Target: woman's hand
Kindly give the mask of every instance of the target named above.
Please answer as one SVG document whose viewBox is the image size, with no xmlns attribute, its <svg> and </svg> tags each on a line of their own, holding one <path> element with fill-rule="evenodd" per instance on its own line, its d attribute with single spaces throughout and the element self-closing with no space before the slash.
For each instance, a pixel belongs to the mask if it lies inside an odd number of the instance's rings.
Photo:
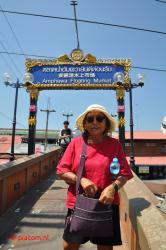
<svg viewBox="0 0 166 250">
<path fill-rule="evenodd" d="M 90 180 L 84 177 L 82 177 L 81 180 L 81 185 L 85 193 L 88 197 L 93 197 L 91 198 L 95 197 L 95 195 L 98 189 L 96 185 Z"/>
<path fill-rule="evenodd" d="M 115 191 L 114 187 L 111 185 L 110 185 L 104 189 L 101 194 L 99 198 L 99 201 L 104 204 L 112 204 L 112 203 L 114 199 Z"/>
</svg>

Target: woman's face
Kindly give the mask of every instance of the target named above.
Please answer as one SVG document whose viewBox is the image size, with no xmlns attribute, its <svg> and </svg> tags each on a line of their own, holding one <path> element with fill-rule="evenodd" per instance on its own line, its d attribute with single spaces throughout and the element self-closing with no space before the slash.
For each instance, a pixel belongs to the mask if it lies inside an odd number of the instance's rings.
<svg viewBox="0 0 166 250">
<path fill-rule="evenodd" d="M 84 129 L 88 131 L 89 135 L 94 136 L 103 136 L 104 132 L 106 128 L 106 118 L 102 112 L 96 111 L 92 111 L 90 112 L 86 115 L 84 125 Z"/>
</svg>

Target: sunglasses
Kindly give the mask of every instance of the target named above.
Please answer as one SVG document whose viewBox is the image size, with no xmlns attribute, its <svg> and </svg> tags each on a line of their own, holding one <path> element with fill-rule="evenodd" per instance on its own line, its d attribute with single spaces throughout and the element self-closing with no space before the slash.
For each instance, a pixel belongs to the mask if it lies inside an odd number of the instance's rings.
<svg viewBox="0 0 166 250">
<path fill-rule="evenodd" d="M 100 123 L 102 123 L 105 119 L 105 117 L 100 115 L 96 115 L 98 116 L 87 116 L 86 119 L 87 122 L 90 123 L 94 122 L 94 120 L 95 120 Z"/>
</svg>

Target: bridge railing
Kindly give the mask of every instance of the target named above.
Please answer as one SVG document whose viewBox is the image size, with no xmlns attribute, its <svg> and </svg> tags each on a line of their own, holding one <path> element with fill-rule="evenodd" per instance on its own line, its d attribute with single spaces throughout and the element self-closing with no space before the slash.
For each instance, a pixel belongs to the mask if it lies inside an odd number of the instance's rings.
<svg viewBox="0 0 166 250">
<path fill-rule="evenodd" d="M 4 164 L 0 166 L 0 214 L 4 213 L 7 209 L 11 207 L 14 203 L 17 200 L 26 193 L 29 189 L 35 185 L 43 178 L 48 177 L 55 168 L 57 164 L 60 148 L 58 148 L 45 153 L 41 153 L 29 156 L 24 157 L 14 161 Z"/>
<path fill-rule="evenodd" d="M 166 215 L 159 210 L 156 206 L 158 202 L 157 198 L 153 194 L 138 177 L 134 174 L 134 178 L 129 181 L 120 191 L 121 203 L 120 209 L 121 211 L 121 221 L 126 237 L 128 244 L 130 250 L 162 250 L 166 249 L 166 239 L 165 235 L 166 229 Z"/>
</svg>

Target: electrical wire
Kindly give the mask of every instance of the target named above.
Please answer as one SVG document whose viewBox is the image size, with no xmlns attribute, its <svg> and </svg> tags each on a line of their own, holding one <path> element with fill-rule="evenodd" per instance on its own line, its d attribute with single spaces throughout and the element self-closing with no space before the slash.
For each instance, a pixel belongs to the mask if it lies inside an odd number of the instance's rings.
<svg viewBox="0 0 166 250">
<path fill-rule="evenodd" d="M 156 0 L 155 1 L 163 3 L 166 3 L 166 1 Z"/>
<path fill-rule="evenodd" d="M 148 67 L 132 66 L 130 67 L 133 68 L 134 68 L 146 70 L 159 72 L 163 72 L 166 73 L 166 70 L 164 69 L 148 68 Z"/>
<path fill-rule="evenodd" d="M 166 35 L 166 32 L 156 31 L 155 30 L 143 29 L 132 27 L 121 25 L 111 24 L 100 22 L 92 21 L 77 19 L 77 21 L 89 23 L 96 24 L 112 26 L 114 26 L 122 28 L 129 28 L 141 31 L 144 31 L 156 33 Z M 71 18 L 58 17 L 45 15 L 33 14 L 31 13 L 17 12 L 5 10 L 0 10 L 0 12 L 3 12 L 13 14 L 25 15 L 38 17 L 49 18 L 59 19 L 66 20 L 75 21 L 75 19 Z M 41 58 L 54 58 L 55 60 L 55 57 L 51 57 L 38 55 L 32 55 L 23 53 L 9 52 L 0 51 L 0 53 L 9 54 L 29 56 Z M 135 68 L 147 70 L 154 71 L 162 72 L 166 72 L 166 70 L 164 69 L 151 68 L 147 67 L 135 66 L 131 66 L 131 68 Z M 78 44 L 79 46 L 79 43 Z"/>
<path fill-rule="evenodd" d="M 160 69 L 147 67 L 137 66 L 131 66 L 131 68 L 136 68 L 146 70 L 159 72 L 163 72 L 166 73 L 166 69 Z M 41 58 L 56 59 L 55 57 L 51 57 L 51 56 L 49 57 L 44 55 L 40 56 L 42 55 L 36 55 L 24 54 L 29 57 L 33 56 L 31 57 Z M 23 54 L 12 52 L 10 52 L 0 51 L 0 54 L 7 54 L 5 53 L 17 55 L 19 56 Z"/>
<path fill-rule="evenodd" d="M 23 55 L 24 55 L 24 52 L 21 45 L 20 44 L 16 35 L 7 17 L 5 14 L 5 12 L 3 10 L 1 5 L 0 4 L 0 8 L 3 14 L 5 19 L 9 26 L 12 33 L 19 48 Z"/>
<path fill-rule="evenodd" d="M 5 47 L 1 41 L 0 42 L 2 46 L 5 51 L 0 51 L 1 56 L 3 55 L 1 54 L 15 55 L 24 56 L 24 58 L 27 56 L 29 56 L 43 58 L 52 58 L 56 59 L 53 57 L 43 56 L 37 55 L 33 55 L 25 54 L 21 46 L 13 29 L 11 25 L 8 20 L 7 15 L 6 17 L 5 13 L 14 14 L 25 15 L 46 18 L 51 18 L 64 20 L 75 21 L 76 30 L 77 40 L 77 48 L 79 48 L 79 39 L 78 32 L 77 21 L 87 23 L 100 25 L 109 26 L 120 28 L 130 29 L 135 30 L 141 31 L 154 33 L 164 35 L 166 35 L 166 32 L 142 28 L 133 27 L 124 25 L 113 24 L 109 23 L 92 21 L 87 20 L 79 19 L 76 18 L 76 11 L 75 9 L 76 1 L 70 1 L 72 2 L 71 5 L 73 5 L 74 9 L 74 13 L 75 19 L 71 18 L 57 17 L 53 16 L 43 15 L 28 13 L 16 12 L 3 10 L 0 4 L 0 12 L 2 12 L 6 21 L 8 24 L 12 33 L 19 48 L 22 53 L 17 53 L 7 52 L 6 48 Z M 144 67 L 136 66 L 131 66 L 131 68 L 135 68 L 147 70 L 163 72 L 166 72 L 166 70 L 153 68 Z M 11 121 L 13 120 L 5 114 L 1 112 L 0 113 L 0 114 Z M 20 72 L 11 57 L 10 58 L 13 64 L 17 69 L 19 72 L 20 74 Z M 15 122 L 20 125 L 24 128 L 26 128 L 26 126 L 19 122 Z M 158 0 L 154 0 L 162 3 L 166 3 L 166 2 Z"/>
<path fill-rule="evenodd" d="M 7 53 L 7 54 L 15 68 L 19 73 L 21 75 L 22 74 L 14 61 L 10 54 Z M 0 39 L 0 43 L 3 49 L 7 52 L 7 50 L 5 46 L 1 40 Z"/>
<path fill-rule="evenodd" d="M 2 12 L 6 22 L 7 22 L 8 25 L 16 42 L 18 47 L 22 53 L 25 59 L 25 57 L 24 52 L 21 46 L 15 33 L 6 15 L 3 11 L 3 9 L 0 3 L 0 9 Z M 22 75 L 22 74 L 18 67 L 17 66 L 15 62 L 9 53 L 8 56 L 9 57 L 12 64 L 13 66 L 14 64 L 14 67 L 19 74 L 21 77 Z M 5 46 L 2 42 L 1 40 L 0 43 L 3 49 L 7 52 L 7 50 Z M 2 55 L 1 56 L 5 62 L 8 66 L 9 68 L 9 65 Z M 19 77 L 17 76 L 16 76 L 15 72 L 14 74 L 17 79 Z M 12 71 L 13 73 L 13 70 Z"/>
<path fill-rule="evenodd" d="M 15 73 L 6 59 L 3 55 L 4 54 L 0 54 L 0 55 L 2 58 L 2 59 L 11 71 L 15 76 L 17 79 L 17 75 Z"/>
<path fill-rule="evenodd" d="M 11 117 L 7 116 L 7 115 L 0 111 L 0 115 L 8 119 L 8 120 L 13 121 Z M 26 128 L 28 127 L 23 124 L 19 122 L 16 122 L 16 124 L 20 125 L 24 128 Z"/>
<path fill-rule="evenodd" d="M 55 59 L 55 57 L 42 55 L 27 54 L 24 54 L 26 56 L 31 57 L 46 58 L 51 59 Z M 21 53 L 14 52 L 0 51 L 0 52 L 2 54 L 9 54 L 21 56 L 24 55 Z"/>
<path fill-rule="evenodd" d="M 160 31 L 149 29 L 135 27 L 123 25 L 114 24 L 102 22 L 93 21 L 80 19 L 77 19 L 78 22 L 80 22 L 94 24 L 100 25 L 109 26 L 120 28 L 130 29 L 140 31 L 154 33 L 162 35 L 166 35 L 166 32 L 162 31 Z M 4 13 L 14 14 L 21 15 L 32 16 L 37 17 L 48 18 L 64 20 L 73 21 L 76 20 L 72 18 L 60 17 L 47 15 L 37 14 L 30 13 L 20 12 L 13 11 L 3 10 Z M 1 10 L 0 10 L 1 13 L 3 11 Z"/>
</svg>

